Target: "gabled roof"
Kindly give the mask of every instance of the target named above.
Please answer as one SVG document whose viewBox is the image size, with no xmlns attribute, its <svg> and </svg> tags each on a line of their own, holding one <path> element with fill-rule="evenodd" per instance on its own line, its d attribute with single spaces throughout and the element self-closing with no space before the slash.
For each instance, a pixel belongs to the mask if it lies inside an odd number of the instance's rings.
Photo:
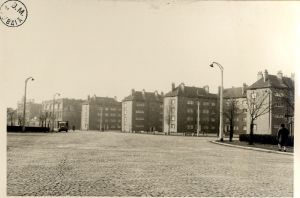
<svg viewBox="0 0 300 198">
<path fill-rule="evenodd" d="M 89 98 L 83 103 L 86 104 L 90 104 L 88 103 L 97 104 L 103 104 L 114 103 L 118 103 L 115 98 L 105 97 L 101 97 L 93 96 Z"/>
<path fill-rule="evenodd" d="M 246 94 L 245 89 L 242 88 L 244 87 L 234 87 L 232 88 L 228 88 L 223 90 L 223 97 L 226 98 L 246 98 Z"/>
<path fill-rule="evenodd" d="M 206 98 L 204 97 L 211 98 L 215 98 L 219 97 L 215 94 L 207 93 L 205 89 L 204 88 L 192 87 L 186 86 L 181 84 L 172 91 L 168 92 L 165 96 L 166 97 L 172 97 L 177 96 L 181 97 L 196 98 Z"/>
<path fill-rule="evenodd" d="M 122 101 L 134 101 L 132 100 L 139 101 L 162 101 L 163 96 L 155 92 L 150 92 L 138 91 L 134 91 L 132 94 L 124 98 Z"/>
<path fill-rule="evenodd" d="M 279 78 L 275 75 L 271 75 L 269 74 L 265 82 L 263 77 L 257 81 L 249 87 L 248 88 L 249 90 L 265 88 L 274 88 L 285 89 L 294 87 L 294 83 L 291 78 L 286 77 L 282 77 L 282 79 Z"/>
</svg>

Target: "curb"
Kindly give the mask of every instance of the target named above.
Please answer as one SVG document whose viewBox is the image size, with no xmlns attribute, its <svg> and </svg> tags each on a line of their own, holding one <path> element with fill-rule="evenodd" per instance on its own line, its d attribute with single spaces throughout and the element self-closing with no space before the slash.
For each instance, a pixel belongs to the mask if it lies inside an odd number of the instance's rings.
<svg viewBox="0 0 300 198">
<path fill-rule="evenodd" d="M 209 141 L 212 143 L 221 145 L 226 146 L 238 148 L 249 150 L 259 151 L 264 152 L 270 153 L 274 153 L 286 155 L 294 156 L 294 153 L 292 153 L 277 151 L 271 150 L 259 148 L 247 147 L 245 146 L 233 145 L 225 143 L 218 142 L 214 140 L 215 141 Z"/>
</svg>

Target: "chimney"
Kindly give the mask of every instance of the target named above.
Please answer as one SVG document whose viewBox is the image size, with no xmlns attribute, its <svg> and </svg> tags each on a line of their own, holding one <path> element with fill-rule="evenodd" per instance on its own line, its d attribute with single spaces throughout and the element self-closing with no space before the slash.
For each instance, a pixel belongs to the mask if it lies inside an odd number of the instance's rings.
<svg viewBox="0 0 300 198">
<path fill-rule="evenodd" d="M 209 93 L 209 87 L 210 86 L 206 85 L 202 88 L 204 88 L 206 93 Z"/>
<path fill-rule="evenodd" d="M 257 75 L 257 80 L 259 80 L 263 78 L 263 75 L 261 71 L 259 71 Z"/>
<path fill-rule="evenodd" d="M 176 90 L 175 89 L 175 83 L 172 83 L 172 91 Z"/>
<path fill-rule="evenodd" d="M 184 91 L 185 84 L 183 83 L 180 84 L 181 91 Z"/>
<path fill-rule="evenodd" d="M 265 83 L 268 79 L 268 71 L 266 69 L 264 72 L 264 81 Z"/>
<path fill-rule="evenodd" d="M 131 95 L 133 96 L 135 92 L 135 90 L 133 89 L 131 89 Z"/>
<path fill-rule="evenodd" d="M 294 81 L 295 79 L 295 73 L 291 73 L 291 80 Z"/>
<path fill-rule="evenodd" d="M 242 90 L 242 95 L 244 95 L 248 86 L 247 85 L 246 83 L 243 83 Z"/>
<path fill-rule="evenodd" d="M 278 79 L 282 80 L 283 76 L 283 75 L 282 71 L 278 71 L 277 76 Z"/>
<path fill-rule="evenodd" d="M 145 100 L 146 98 L 146 93 L 145 95 L 146 92 L 144 88 L 142 91 L 142 96 Z"/>
</svg>

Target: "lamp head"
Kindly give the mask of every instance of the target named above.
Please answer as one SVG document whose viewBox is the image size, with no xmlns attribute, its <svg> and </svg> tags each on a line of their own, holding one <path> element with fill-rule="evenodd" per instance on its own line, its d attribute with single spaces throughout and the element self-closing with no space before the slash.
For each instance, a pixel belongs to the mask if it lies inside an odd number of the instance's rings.
<svg viewBox="0 0 300 198">
<path fill-rule="evenodd" d="M 34 81 L 34 78 L 31 78 L 32 81 Z"/>
<path fill-rule="evenodd" d="M 208 66 L 213 67 L 214 67 L 213 63 L 212 63 Z"/>
</svg>

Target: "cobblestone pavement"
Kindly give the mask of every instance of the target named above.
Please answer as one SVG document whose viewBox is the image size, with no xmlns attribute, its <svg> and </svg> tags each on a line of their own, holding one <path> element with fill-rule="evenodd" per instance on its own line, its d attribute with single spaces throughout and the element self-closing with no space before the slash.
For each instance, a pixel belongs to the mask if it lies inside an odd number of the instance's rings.
<svg viewBox="0 0 300 198">
<path fill-rule="evenodd" d="M 293 196 L 293 156 L 247 150 L 222 146 L 207 142 L 216 138 L 167 136 L 159 135 L 133 134 L 112 132 L 77 132 L 68 133 L 16 134 L 8 134 L 7 143 L 7 195 L 12 196 L 24 195 L 29 196 L 58 196 L 62 195 L 79 196 L 193 196 L 201 197 L 206 196 L 275 196 L 279 197 L 286 196 Z"/>
</svg>

